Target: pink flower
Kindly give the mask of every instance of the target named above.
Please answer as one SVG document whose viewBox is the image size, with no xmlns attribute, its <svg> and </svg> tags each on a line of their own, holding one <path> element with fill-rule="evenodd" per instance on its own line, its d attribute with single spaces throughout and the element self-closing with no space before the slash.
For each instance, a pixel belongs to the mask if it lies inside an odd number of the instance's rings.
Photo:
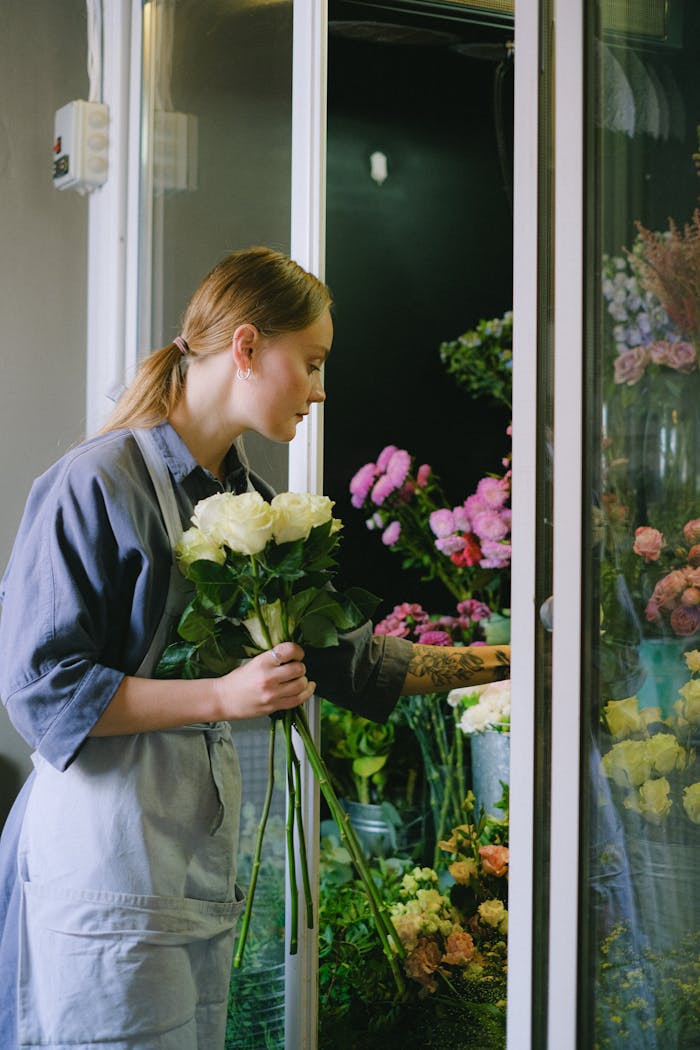
<svg viewBox="0 0 700 1050">
<path fill-rule="evenodd" d="M 649 354 L 642 345 L 623 352 L 618 356 L 615 362 L 615 382 L 619 384 L 634 385 L 639 382 L 643 375 L 649 360 Z"/>
<path fill-rule="evenodd" d="M 429 618 L 428 614 L 419 603 L 403 603 L 395 606 L 393 611 L 395 615 L 413 619 L 417 623 L 426 622 Z"/>
<path fill-rule="evenodd" d="M 440 537 L 435 540 L 435 547 L 442 553 L 449 557 L 455 554 L 463 549 L 465 545 L 464 537 L 460 535 L 454 534 L 449 536 Z"/>
<path fill-rule="evenodd" d="M 473 518 L 473 530 L 481 540 L 486 540 L 497 541 L 502 539 L 508 534 L 509 530 L 508 524 L 497 511 L 489 510 L 476 514 Z"/>
<path fill-rule="evenodd" d="M 683 528 L 684 537 L 689 545 L 696 544 L 700 539 L 700 519 L 693 519 L 685 524 Z"/>
<path fill-rule="evenodd" d="M 473 622 L 479 622 L 485 619 L 489 619 L 491 616 L 491 610 L 484 602 L 475 601 L 471 614 L 471 618 Z"/>
<path fill-rule="evenodd" d="M 510 564 L 512 549 L 510 544 L 494 542 L 489 540 L 485 540 L 481 543 L 483 558 L 482 556 L 481 567 L 498 569 L 506 567 Z"/>
<path fill-rule="evenodd" d="M 410 632 L 410 628 L 403 620 L 396 616 L 390 615 L 375 625 L 373 632 L 376 635 L 387 635 L 399 637 L 407 637 Z"/>
<path fill-rule="evenodd" d="M 430 466 L 428 464 L 424 464 L 419 467 L 416 478 L 417 485 L 422 488 L 426 486 L 429 478 L 432 471 Z"/>
<path fill-rule="evenodd" d="M 470 519 L 472 519 L 478 513 L 485 511 L 489 509 L 485 503 L 484 503 L 476 493 L 469 496 L 464 502 L 464 507 Z"/>
<path fill-rule="evenodd" d="M 371 488 L 377 473 L 376 466 L 370 462 L 361 467 L 353 477 L 350 482 L 349 489 L 352 495 L 351 500 L 352 505 L 357 508 L 361 508 L 364 503 Z"/>
<path fill-rule="evenodd" d="M 447 537 L 455 531 L 455 524 L 453 512 L 445 507 L 431 513 L 429 520 L 430 527 L 435 536 L 439 538 Z"/>
<path fill-rule="evenodd" d="M 404 450 L 398 450 L 393 453 L 386 468 L 386 474 L 394 484 L 396 488 L 400 488 L 404 483 L 410 467 L 410 456 L 408 452 Z"/>
<path fill-rule="evenodd" d="M 455 529 L 463 532 L 467 532 L 471 531 L 471 525 L 469 517 L 464 506 L 458 506 L 453 508 L 453 513 Z"/>
<path fill-rule="evenodd" d="M 479 853 L 481 860 L 483 870 L 486 874 L 501 877 L 507 873 L 509 860 L 509 851 L 507 847 L 496 845 L 487 845 L 479 848 Z"/>
<path fill-rule="evenodd" d="M 688 374 L 694 371 L 697 367 L 697 358 L 695 349 L 690 343 L 683 341 L 669 343 L 669 349 L 666 361 L 666 365 L 683 374 Z"/>
<path fill-rule="evenodd" d="M 658 561 L 661 550 L 665 543 L 664 538 L 660 531 L 648 526 L 640 526 L 635 531 L 635 539 L 633 547 L 633 551 L 647 562 Z"/>
<path fill-rule="evenodd" d="M 391 458 L 397 450 L 397 447 L 392 445 L 387 445 L 381 452 L 377 460 L 376 469 L 377 467 L 377 473 L 384 473 Z"/>
<path fill-rule="evenodd" d="M 498 478 L 489 476 L 484 478 L 477 484 L 476 494 L 483 503 L 488 507 L 492 509 L 497 509 L 503 506 L 506 502 L 509 496 L 510 485 L 506 479 Z"/>
<path fill-rule="evenodd" d="M 459 965 L 463 966 L 470 962 L 474 956 L 475 952 L 475 947 L 473 939 L 471 935 L 465 931 L 459 930 L 449 934 L 445 947 L 445 952 L 442 957 L 442 962 L 449 965 Z"/>
<path fill-rule="evenodd" d="M 694 544 L 690 549 L 688 553 L 688 560 L 690 564 L 694 567 L 700 566 L 700 544 Z"/>
<path fill-rule="evenodd" d="M 679 596 L 688 584 L 687 571 L 680 569 L 669 573 L 656 583 L 650 600 L 661 611 L 672 611 L 678 604 Z"/>
<path fill-rule="evenodd" d="M 676 635 L 683 636 L 692 636 L 700 630 L 700 610 L 696 607 L 679 606 L 671 612 L 670 623 L 672 628 Z"/>
<path fill-rule="evenodd" d="M 669 341 L 665 340 L 654 342 L 648 349 L 648 351 L 652 362 L 656 364 L 667 364 L 670 345 Z"/>
<path fill-rule="evenodd" d="M 687 606 L 696 606 L 700 604 L 700 590 L 696 587 L 688 587 L 682 592 L 680 600 L 682 605 Z"/>
<path fill-rule="evenodd" d="M 372 502 L 379 506 L 381 506 L 392 492 L 394 492 L 397 487 L 389 477 L 385 474 L 378 479 L 371 490 L 371 496 Z"/>
<path fill-rule="evenodd" d="M 446 631 L 432 630 L 421 634 L 420 639 L 421 644 L 439 646 L 448 646 L 452 645 L 452 638 Z"/>
<path fill-rule="evenodd" d="M 381 538 L 383 543 L 387 546 L 393 546 L 398 541 L 401 531 L 401 524 L 397 521 L 392 521 L 384 531 Z"/>
</svg>

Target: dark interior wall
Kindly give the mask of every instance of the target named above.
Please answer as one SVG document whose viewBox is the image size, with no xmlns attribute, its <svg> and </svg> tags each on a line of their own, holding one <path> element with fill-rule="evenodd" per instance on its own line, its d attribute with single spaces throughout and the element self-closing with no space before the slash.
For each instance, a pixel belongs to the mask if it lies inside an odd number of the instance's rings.
<svg viewBox="0 0 700 1050">
<path fill-rule="evenodd" d="M 507 447 L 507 412 L 468 398 L 444 370 L 439 357 L 439 344 L 473 327 L 479 319 L 499 316 L 512 305 L 512 215 L 499 160 L 493 102 L 495 61 L 465 56 L 445 46 L 390 45 L 345 38 L 331 32 L 329 56 L 327 279 L 335 298 L 335 340 L 326 371 L 325 490 L 336 502 L 335 513 L 344 520 L 343 577 L 368 587 L 384 598 L 378 616 L 400 601 L 421 601 L 434 612 L 451 612 L 452 600 L 441 587 L 421 584 L 416 574 L 402 572 L 400 557 L 387 551 L 348 500 L 348 484 L 355 471 L 389 443 L 406 448 L 440 475 L 450 502 L 462 502 L 485 472 L 498 472 Z M 457 38 L 496 43 L 508 39 L 507 31 L 456 24 L 447 27 Z M 503 127 L 510 166 L 512 155 L 512 69 L 505 79 Z M 370 177 L 370 155 L 378 149 L 388 157 L 388 178 L 380 187 Z"/>
</svg>

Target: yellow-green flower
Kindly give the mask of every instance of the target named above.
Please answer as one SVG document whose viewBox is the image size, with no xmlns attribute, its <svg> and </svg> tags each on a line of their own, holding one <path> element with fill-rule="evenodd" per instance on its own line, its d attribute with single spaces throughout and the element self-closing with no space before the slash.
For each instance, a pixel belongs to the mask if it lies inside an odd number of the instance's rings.
<svg viewBox="0 0 700 1050">
<path fill-rule="evenodd" d="M 621 739 L 629 736 L 644 729 L 644 722 L 640 714 L 637 696 L 632 696 L 618 701 L 612 700 L 607 703 L 604 710 L 605 718 L 610 732 L 614 738 Z"/>
<path fill-rule="evenodd" d="M 625 807 L 639 813 L 649 823 L 655 825 L 661 825 L 668 816 L 673 803 L 669 797 L 670 791 L 670 785 L 665 776 L 657 779 L 647 779 L 636 792 L 631 792 L 624 801 Z"/>
<path fill-rule="evenodd" d="M 652 760 L 647 750 L 646 741 L 642 740 L 623 740 L 613 745 L 611 749 L 602 757 L 601 764 L 604 773 L 621 787 L 638 787 L 648 779 L 652 770 Z"/>
<path fill-rule="evenodd" d="M 647 752 L 652 762 L 654 771 L 661 774 L 668 774 L 677 769 L 684 769 L 687 762 L 687 753 L 671 733 L 661 732 L 651 736 L 647 742 Z"/>
<path fill-rule="evenodd" d="M 683 794 L 683 807 L 688 818 L 695 824 L 700 824 L 700 781 L 685 787 Z"/>
</svg>

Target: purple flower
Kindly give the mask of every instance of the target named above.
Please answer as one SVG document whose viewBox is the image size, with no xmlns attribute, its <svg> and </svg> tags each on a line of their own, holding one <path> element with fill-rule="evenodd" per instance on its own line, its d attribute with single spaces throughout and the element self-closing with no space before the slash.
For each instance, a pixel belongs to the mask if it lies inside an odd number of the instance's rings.
<svg viewBox="0 0 700 1050">
<path fill-rule="evenodd" d="M 453 534 L 435 539 L 435 547 L 442 553 L 449 556 L 463 550 L 465 543 L 464 536 Z"/>
<path fill-rule="evenodd" d="M 502 539 L 507 535 L 509 530 L 508 523 L 504 521 L 500 513 L 491 510 L 481 512 L 475 515 L 473 519 L 473 529 L 476 534 L 482 541 L 485 540 L 497 541 Z"/>
<path fill-rule="evenodd" d="M 432 512 L 429 519 L 430 527 L 436 537 L 440 538 L 448 536 L 455 531 L 455 524 L 453 512 L 445 507 L 436 511 Z"/>
<path fill-rule="evenodd" d="M 387 445 L 381 452 L 377 460 L 377 473 L 384 473 L 391 458 L 396 451 L 398 451 L 397 447 L 392 445 Z"/>
<path fill-rule="evenodd" d="M 421 637 L 421 644 L 440 646 L 448 646 L 452 645 L 452 639 L 447 632 L 436 630 L 424 632 Z"/>
<path fill-rule="evenodd" d="M 397 450 L 392 456 L 386 468 L 386 474 L 394 483 L 397 488 L 402 486 L 407 475 L 410 467 L 411 458 L 408 452 L 404 450 Z"/>
<path fill-rule="evenodd" d="M 386 474 L 378 478 L 371 491 L 371 501 L 380 507 L 392 492 L 394 492 L 397 486 L 392 481 Z"/>
<path fill-rule="evenodd" d="M 419 467 L 416 478 L 417 485 L 420 487 L 425 487 L 432 471 L 432 469 L 429 464 L 424 464 Z"/>
<path fill-rule="evenodd" d="M 476 495 L 488 508 L 497 509 L 504 506 L 509 496 L 509 484 L 507 479 L 488 476 L 481 479 L 477 486 Z"/>
<path fill-rule="evenodd" d="M 382 534 L 382 542 L 387 546 L 393 546 L 398 541 L 401 531 L 401 526 L 398 521 L 394 520 L 387 527 Z"/>
<path fill-rule="evenodd" d="M 357 508 L 361 508 L 365 501 L 374 481 L 377 471 L 376 466 L 371 463 L 367 463 L 357 471 L 350 482 L 349 489 L 352 495 L 351 500 L 352 505 Z"/>
<path fill-rule="evenodd" d="M 479 622 L 485 619 L 490 619 L 492 614 L 490 609 L 484 602 L 475 601 L 471 614 L 471 618 L 473 622 Z"/>
</svg>

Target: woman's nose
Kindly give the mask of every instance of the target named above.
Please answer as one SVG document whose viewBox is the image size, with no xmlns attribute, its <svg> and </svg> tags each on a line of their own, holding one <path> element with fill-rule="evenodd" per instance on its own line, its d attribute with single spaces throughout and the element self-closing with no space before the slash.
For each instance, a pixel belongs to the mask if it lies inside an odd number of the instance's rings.
<svg viewBox="0 0 700 1050">
<path fill-rule="evenodd" d="M 324 402 L 326 399 L 326 393 L 324 387 L 322 374 L 315 375 L 311 393 L 311 402 Z"/>
</svg>

